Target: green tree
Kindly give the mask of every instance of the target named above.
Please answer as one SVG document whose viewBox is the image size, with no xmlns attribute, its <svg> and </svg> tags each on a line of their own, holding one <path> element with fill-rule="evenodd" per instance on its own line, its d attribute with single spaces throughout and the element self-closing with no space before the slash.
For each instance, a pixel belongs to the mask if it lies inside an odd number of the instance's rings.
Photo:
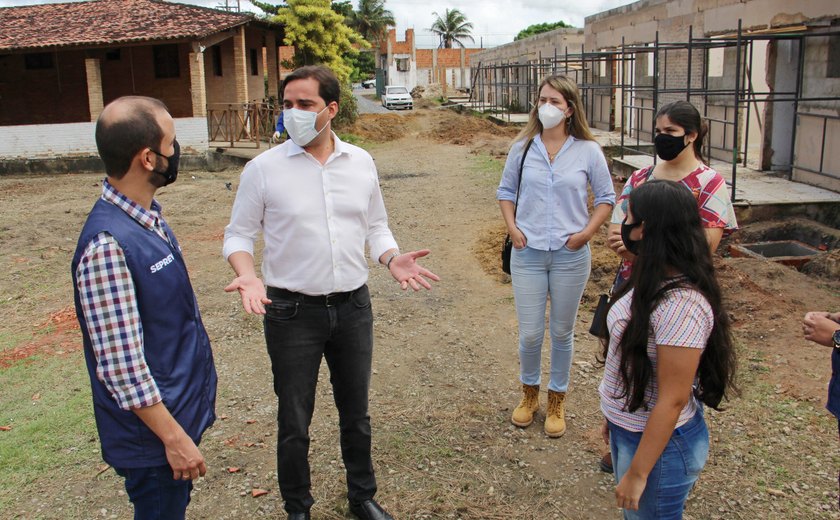
<svg viewBox="0 0 840 520">
<path fill-rule="evenodd" d="M 271 4 L 266 2 L 262 2 L 257 0 L 250 0 L 252 4 L 264 12 L 264 16 L 270 17 L 276 15 L 279 11 L 281 9 L 286 7 L 285 4 L 277 5 Z"/>
<path fill-rule="evenodd" d="M 353 14 L 353 9 L 352 4 L 350 0 L 343 0 L 341 1 L 333 1 L 331 5 L 332 10 L 341 15 L 345 18 L 345 22 L 352 27 L 351 22 Z"/>
<path fill-rule="evenodd" d="M 359 7 L 352 13 L 350 23 L 352 27 L 364 37 L 369 42 L 376 45 L 377 48 L 381 41 L 386 37 L 388 29 L 396 25 L 393 13 L 385 8 L 385 0 L 359 0 Z"/>
<path fill-rule="evenodd" d="M 321 64 L 330 68 L 337 76 L 341 84 L 339 112 L 335 120 L 336 127 L 351 124 L 357 118 L 357 109 L 349 81 L 353 68 L 345 57 L 358 55 L 359 48 L 366 48 L 370 46 L 358 33 L 347 26 L 343 16 L 334 10 L 329 0 L 287 0 L 287 6 L 281 8 L 272 20 L 284 25 L 285 31 L 284 43 L 294 47 L 295 51 L 293 67 L 295 68 L 306 65 Z"/>
<path fill-rule="evenodd" d="M 284 25 L 285 29 L 284 43 L 295 47 L 294 67 L 321 63 L 328 66 L 342 82 L 347 82 L 350 76 L 351 68 L 342 57 L 348 54 L 355 55 L 358 51 L 358 47 L 365 48 L 370 45 L 360 35 L 345 24 L 343 16 L 334 11 L 329 0 L 288 0 L 287 7 L 280 9 L 274 20 Z"/>
<path fill-rule="evenodd" d="M 520 31 L 514 39 L 514 41 L 520 40 L 538 34 L 551 31 L 558 28 L 573 28 L 573 26 L 562 21 L 551 23 L 540 23 L 531 25 Z"/>
<path fill-rule="evenodd" d="M 454 42 L 464 48 L 463 39 L 468 39 L 472 42 L 475 42 L 470 32 L 473 28 L 473 24 L 467 21 L 466 17 L 458 8 L 450 10 L 446 9 L 442 17 L 436 12 L 431 13 L 437 17 L 429 30 L 439 36 L 440 40 L 439 47 L 452 48 Z"/>
</svg>

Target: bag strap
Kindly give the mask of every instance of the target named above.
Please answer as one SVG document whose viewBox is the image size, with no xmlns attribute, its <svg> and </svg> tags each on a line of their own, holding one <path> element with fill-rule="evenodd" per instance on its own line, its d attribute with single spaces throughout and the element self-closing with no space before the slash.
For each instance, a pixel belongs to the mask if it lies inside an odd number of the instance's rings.
<svg viewBox="0 0 840 520">
<path fill-rule="evenodd" d="M 620 261 L 610 289 L 608 292 L 608 296 L 611 300 L 617 288 L 617 286 L 623 265 L 624 265 L 624 259 L 620 260 Z M 651 179 L 655 166 L 656 165 L 650 165 L 645 173 L 645 182 Z"/>
<path fill-rule="evenodd" d="M 514 218 L 516 215 L 517 210 L 523 171 L 525 159 L 528 152 L 533 142 L 533 137 L 528 142 L 524 149 L 520 164 L 519 171 L 519 177 L 518 181 L 517 190 L 514 212 Z"/>
</svg>

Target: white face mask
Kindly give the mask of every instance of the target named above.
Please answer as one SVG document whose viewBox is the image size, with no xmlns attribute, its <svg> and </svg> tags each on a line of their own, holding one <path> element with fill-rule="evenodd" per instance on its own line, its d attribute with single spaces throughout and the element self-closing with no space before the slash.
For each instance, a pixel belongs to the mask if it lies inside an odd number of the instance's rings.
<svg viewBox="0 0 840 520">
<path fill-rule="evenodd" d="M 319 130 L 316 129 L 316 119 L 327 107 L 316 113 L 309 111 L 292 108 L 287 108 L 283 110 L 283 124 L 292 141 L 299 146 L 304 147 L 311 143 L 326 127 L 327 123 Z"/>
<path fill-rule="evenodd" d="M 538 117 L 543 126 L 544 129 L 549 129 L 558 126 L 566 117 L 565 113 L 555 106 L 549 103 L 546 103 L 538 108 Z"/>
</svg>

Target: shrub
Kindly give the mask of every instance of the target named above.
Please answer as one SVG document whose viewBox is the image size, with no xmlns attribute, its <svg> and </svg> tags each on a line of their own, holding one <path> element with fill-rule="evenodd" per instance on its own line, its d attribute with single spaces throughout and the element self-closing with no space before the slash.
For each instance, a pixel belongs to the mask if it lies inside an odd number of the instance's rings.
<svg viewBox="0 0 840 520">
<path fill-rule="evenodd" d="M 333 122 L 334 128 L 345 128 L 350 126 L 355 122 L 358 117 L 358 109 L 356 99 L 353 93 L 351 83 L 342 83 L 340 93 L 339 110 Z"/>
</svg>

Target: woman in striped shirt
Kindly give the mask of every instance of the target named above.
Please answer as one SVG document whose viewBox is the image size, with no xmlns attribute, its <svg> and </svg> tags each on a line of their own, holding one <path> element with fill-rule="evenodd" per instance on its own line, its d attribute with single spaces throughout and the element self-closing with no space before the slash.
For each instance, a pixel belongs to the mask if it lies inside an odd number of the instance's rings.
<svg viewBox="0 0 840 520">
<path fill-rule="evenodd" d="M 621 232 L 624 244 L 636 256 L 630 280 L 619 292 L 608 313 L 607 324 L 610 335 L 603 352 L 605 371 L 599 390 L 604 421 L 603 434 L 610 447 L 615 470 L 617 505 L 624 509 L 624 517 L 630 519 L 681 518 L 686 499 L 708 456 L 708 433 L 703 417 L 703 403 L 716 409 L 728 393 L 736 392 L 734 381 L 735 360 L 729 325 L 696 201 L 691 192 L 673 181 L 649 181 L 630 194 L 627 214 Z"/>
<path fill-rule="evenodd" d="M 621 224 L 626 215 L 628 199 L 633 190 L 652 179 L 670 180 L 678 182 L 694 195 L 700 214 L 702 225 L 710 250 L 714 253 L 722 238 L 737 230 L 736 218 L 725 179 L 716 171 L 703 162 L 702 147 L 708 128 L 703 122 L 697 108 L 687 101 L 677 101 L 662 106 L 656 114 L 654 143 L 659 162 L 652 166 L 635 171 L 627 181 L 614 207 L 608 234 L 608 246 L 620 256 L 622 260 L 615 278 L 611 291 L 613 295 L 630 278 L 634 256 L 625 246 L 620 235 Z M 604 472 L 613 472 L 610 452 L 603 456 L 600 466 Z"/>
</svg>

